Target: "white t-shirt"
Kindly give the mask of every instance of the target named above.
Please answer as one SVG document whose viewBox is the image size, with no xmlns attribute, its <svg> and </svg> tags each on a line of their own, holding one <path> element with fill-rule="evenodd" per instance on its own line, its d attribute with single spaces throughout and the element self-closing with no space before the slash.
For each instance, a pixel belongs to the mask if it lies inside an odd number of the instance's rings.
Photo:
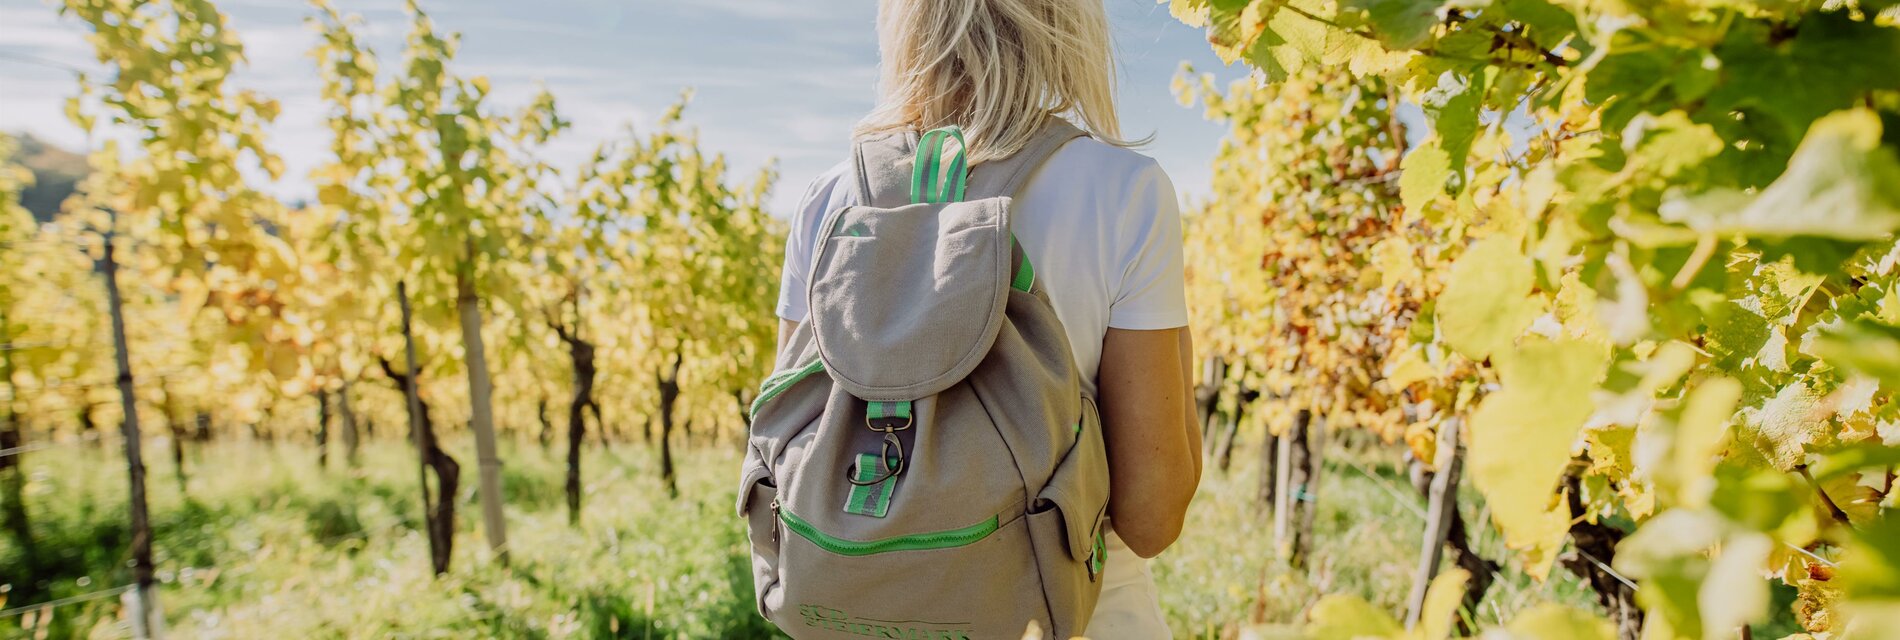
<svg viewBox="0 0 1900 640">
<path fill-rule="evenodd" d="M 1178 328 L 1188 324 L 1184 287 L 1181 222 L 1176 193 L 1166 173 L 1150 157 L 1089 138 L 1079 138 L 1064 145 L 1031 175 L 1012 205 L 1012 230 L 1023 246 L 1066 331 L 1086 391 L 1095 395 L 1103 340 L 1107 328 L 1142 330 Z M 1098 640 L 1167 638 L 1170 634 L 1162 618 L 1147 561 L 1134 554 L 1111 531 L 1104 589 L 1087 633 Z M 808 317 L 807 287 L 816 239 L 828 214 L 856 203 L 856 180 L 849 162 L 841 163 L 813 180 L 793 218 L 777 311 L 782 319 L 801 323 Z"/>
</svg>

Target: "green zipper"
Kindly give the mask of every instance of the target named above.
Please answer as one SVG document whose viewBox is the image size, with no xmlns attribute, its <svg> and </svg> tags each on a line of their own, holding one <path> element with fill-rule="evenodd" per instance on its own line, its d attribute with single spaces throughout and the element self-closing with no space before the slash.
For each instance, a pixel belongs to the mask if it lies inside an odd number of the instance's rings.
<svg viewBox="0 0 1900 640">
<path fill-rule="evenodd" d="M 963 528 L 938 532 L 898 536 L 870 541 L 857 541 L 838 538 L 824 533 L 808 522 L 786 510 L 778 512 L 787 528 L 820 548 L 835 554 L 847 556 L 863 556 L 890 552 L 943 549 L 964 546 L 976 543 L 993 533 L 999 528 L 999 516 L 992 516 L 986 520 Z"/>
<path fill-rule="evenodd" d="M 799 369 L 783 371 L 770 377 L 761 384 L 761 393 L 752 404 L 749 414 L 755 416 L 765 403 L 788 389 L 794 384 L 811 375 L 823 370 L 823 359 L 814 359 L 811 363 Z"/>
</svg>

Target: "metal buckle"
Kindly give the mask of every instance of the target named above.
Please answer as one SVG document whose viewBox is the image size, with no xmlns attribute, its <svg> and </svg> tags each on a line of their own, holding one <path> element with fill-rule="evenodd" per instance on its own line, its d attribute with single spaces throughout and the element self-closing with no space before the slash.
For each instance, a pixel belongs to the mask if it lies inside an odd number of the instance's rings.
<svg viewBox="0 0 1900 640">
<path fill-rule="evenodd" d="M 866 428 L 888 434 L 909 429 L 913 423 L 913 418 L 892 416 L 874 419 L 866 415 Z"/>
<path fill-rule="evenodd" d="M 878 459 L 887 465 L 892 465 L 889 471 L 878 475 L 872 479 L 863 481 L 857 480 L 858 473 L 855 462 L 849 470 L 847 480 L 850 484 L 861 486 L 872 486 L 894 478 L 901 474 L 905 468 L 905 461 L 901 441 L 890 431 L 885 431 L 883 442 L 879 452 Z M 895 458 L 895 463 L 890 462 Z"/>
</svg>

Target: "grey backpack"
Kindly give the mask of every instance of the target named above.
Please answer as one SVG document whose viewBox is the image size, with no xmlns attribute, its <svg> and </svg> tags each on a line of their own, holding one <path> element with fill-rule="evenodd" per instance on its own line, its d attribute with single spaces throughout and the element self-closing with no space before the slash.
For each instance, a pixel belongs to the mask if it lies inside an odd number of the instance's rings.
<svg viewBox="0 0 1900 640">
<path fill-rule="evenodd" d="M 795 638 L 1016 639 L 1032 621 L 1058 639 L 1082 634 L 1100 593 L 1109 473 L 1096 404 L 1083 393 L 1064 329 L 1011 230 L 1011 195 L 1061 144 L 1085 134 L 1052 116 L 1030 144 L 1012 157 L 965 170 L 960 131 L 952 128 L 865 138 L 853 145 L 860 204 L 829 214 L 816 241 L 808 293 L 810 317 L 795 330 L 754 404 L 737 508 L 749 527 L 759 612 Z"/>
</svg>

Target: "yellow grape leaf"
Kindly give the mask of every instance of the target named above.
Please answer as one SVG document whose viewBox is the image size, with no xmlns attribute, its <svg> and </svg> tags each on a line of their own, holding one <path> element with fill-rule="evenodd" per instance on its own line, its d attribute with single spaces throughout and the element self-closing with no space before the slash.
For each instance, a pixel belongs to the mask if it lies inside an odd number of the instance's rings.
<svg viewBox="0 0 1900 640">
<path fill-rule="evenodd" d="M 1437 327 L 1445 344 L 1473 360 L 1481 361 L 1496 353 L 1507 349 L 1540 312 L 1540 304 L 1530 296 L 1534 280 L 1533 265 L 1519 250 L 1515 240 L 1494 236 L 1474 243 L 1451 267 L 1446 286 L 1437 303 Z"/>
<path fill-rule="evenodd" d="M 1704 382 L 1688 394 L 1670 446 L 1670 458 L 1659 479 L 1667 491 L 1672 492 L 1676 505 L 1698 507 L 1707 505 L 1710 492 L 1714 489 L 1715 481 L 1712 473 L 1727 437 L 1727 427 L 1743 391 L 1740 383 L 1730 378 L 1714 378 Z"/>
<path fill-rule="evenodd" d="M 1323 597 L 1309 612 L 1309 637 L 1313 640 L 1356 640 L 1366 638 L 1398 638 L 1405 632 L 1401 624 L 1386 612 L 1358 597 L 1337 594 Z"/>
<path fill-rule="evenodd" d="M 1416 216 L 1427 205 L 1445 193 L 1445 184 L 1451 173 L 1451 160 L 1435 138 L 1425 142 L 1408 153 L 1401 162 L 1400 186 L 1401 200 L 1409 216 Z"/>
<path fill-rule="evenodd" d="M 1769 601 L 1769 586 L 1763 575 L 1770 552 L 1776 545 L 1766 534 L 1748 533 L 1732 537 L 1723 544 L 1719 554 L 1714 559 L 1698 593 L 1698 603 L 1704 630 L 1729 630 L 1764 620 Z"/>
<path fill-rule="evenodd" d="M 1505 628 L 1503 634 L 1487 634 L 1485 638 L 1490 639 L 1495 635 L 1510 640 L 1612 640 L 1616 637 L 1615 628 L 1610 622 L 1587 612 L 1552 603 L 1544 603 L 1536 606 L 1518 615 Z"/>
<path fill-rule="evenodd" d="M 1497 360 L 1502 390 L 1483 400 L 1472 417 L 1469 452 L 1474 483 L 1487 499 L 1509 547 L 1522 551 L 1527 572 L 1541 579 L 1549 570 L 1568 530 L 1569 512 L 1554 495 L 1582 426 L 1594 409 L 1590 394 L 1608 369 L 1608 349 L 1600 343 L 1569 339 L 1554 341 L 1535 336 L 1514 350 L 1501 352 Z"/>
<path fill-rule="evenodd" d="M 1637 436 L 1637 428 L 1628 426 L 1607 426 L 1585 430 L 1584 436 L 1589 445 L 1590 460 L 1592 473 L 1612 477 L 1627 477 L 1634 467 L 1632 450 Z"/>
<path fill-rule="evenodd" d="M 1469 572 L 1462 569 L 1451 569 L 1435 577 L 1429 585 L 1424 602 L 1420 610 L 1419 631 L 1421 640 L 1443 640 L 1451 636 L 1463 598 L 1466 584 L 1470 578 Z"/>
<path fill-rule="evenodd" d="M 1742 409 L 1744 415 L 1743 432 L 1773 465 L 1785 472 L 1805 462 L 1806 446 L 1822 444 L 1831 439 L 1829 422 L 1820 414 L 1821 399 L 1802 382 L 1797 381 L 1781 389 L 1779 393 L 1759 406 Z"/>
<path fill-rule="evenodd" d="M 1362 38 L 1357 35 L 1334 31 L 1333 33 L 1344 41 L 1341 46 L 1342 49 L 1356 45 L 1362 45 L 1351 49 L 1348 68 L 1353 75 L 1362 77 L 1383 75 L 1404 67 L 1415 54 L 1410 51 L 1389 51 L 1377 42 Z"/>
<path fill-rule="evenodd" d="M 1419 381 L 1434 379 L 1439 376 L 1439 371 L 1431 366 L 1410 344 L 1399 344 L 1386 362 L 1381 373 L 1394 391 L 1402 390 Z"/>
<path fill-rule="evenodd" d="M 1604 331 L 1603 325 L 1597 314 L 1597 293 L 1582 283 L 1580 275 L 1575 272 L 1565 273 L 1561 280 L 1559 290 L 1554 299 L 1554 312 L 1558 321 L 1562 324 L 1567 335 L 1603 335 Z"/>
<path fill-rule="evenodd" d="M 1168 4 L 1170 13 L 1174 18 L 1191 27 L 1202 28 L 1207 27 L 1208 11 L 1207 0 L 1159 0 L 1159 2 Z"/>
<path fill-rule="evenodd" d="M 1381 288 L 1389 290 L 1400 283 L 1416 283 L 1421 274 L 1415 258 L 1415 248 L 1404 236 L 1394 235 L 1378 242 L 1372 248 L 1373 265 L 1378 272 L 1381 279 Z"/>
</svg>

